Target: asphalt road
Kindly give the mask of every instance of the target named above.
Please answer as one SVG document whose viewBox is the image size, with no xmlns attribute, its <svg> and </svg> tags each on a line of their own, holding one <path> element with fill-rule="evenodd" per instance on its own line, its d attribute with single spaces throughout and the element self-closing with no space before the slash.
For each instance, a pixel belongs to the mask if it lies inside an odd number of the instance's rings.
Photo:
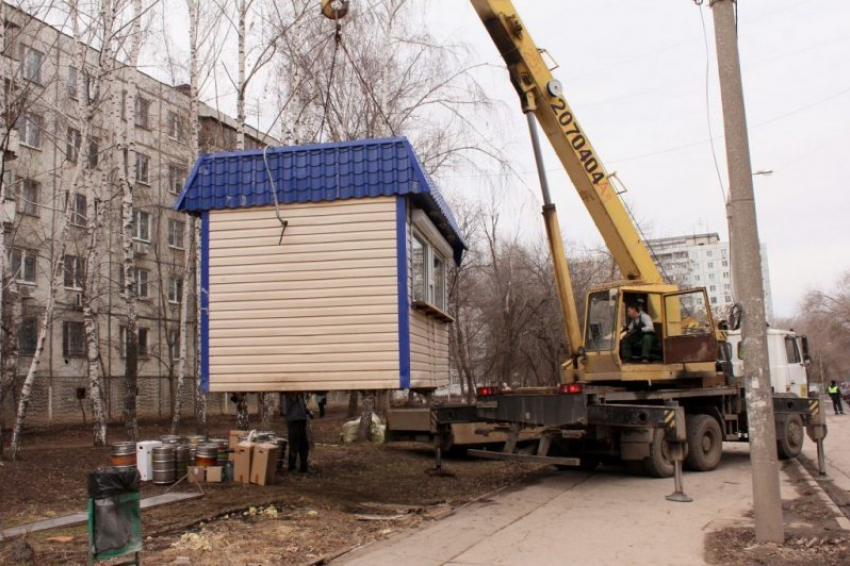
<svg viewBox="0 0 850 566">
<path fill-rule="evenodd" d="M 707 532 L 735 524 L 747 524 L 745 516 L 752 504 L 748 445 L 727 443 L 721 467 L 711 473 L 685 473 L 685 491 L 696 500 L 691 503 L 672 503 L 664 499 L 673 489 L 672 480 L 661 480 L 627 475 L 622 469 L 606 468 L 591 474 L 576 471 L 543 473 L 534 481 L 504 491 L 460 509 L 453 515 L 422 529 L 390 538 L 347 555 L 333 563 L 372 566 L 389 565 L 418 566 L 445 565 L 517 565 L 580 564 L 584 565 L 645 564 L 653 566 L 703 564 L 703 542 Z"/>
</svg>

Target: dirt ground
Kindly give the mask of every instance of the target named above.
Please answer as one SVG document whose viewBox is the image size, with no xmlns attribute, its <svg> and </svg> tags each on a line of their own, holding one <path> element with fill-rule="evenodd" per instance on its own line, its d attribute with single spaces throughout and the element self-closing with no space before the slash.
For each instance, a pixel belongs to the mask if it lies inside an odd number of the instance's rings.
<svg viewBox="0 0 850 566">
<path fill-rule="evenodd" d="M 145 540 L 144 562 L 148 564 L 188 563 L 197 564 L 308 564 L 442 515 L 455 507 L 529 475 L 539 467 L 514 463 L 457 458 L 444 460 L 445 475 L 433 474 L 434 458 L 429 447 L 412 444 L 375 446 L 368 444 L 342 445 L 338 436 L 345 408 L 332 408 L 326 418 L 312 421 L 317 445 L 311 455 L 312 473 L 281 476 L 277 485 L 263 487 L 238 484 L 205 484 L 202 498 L 146 510 L 142 515 Z M 109 462 L 109 448 L 91 448 L 88 430 L 71 429 L 60 432 L 30 432 L 18 462 L 4 462 L 0 469 L 0 524 L 3 528 L 85 510 L 87 473 Z M 86 530 L 84 526 L 29 534 L 24 540 L 35 550 L 35 564 L 85 563 Z M 141 438 L 155 438 L 167 432 L 167 423 L 143 423 Z M 211 422 L 211 436 L 224 436 L 232 426 L 231 418 Z M 168 488 L 144 482 L 141 497 L 162 493 Z M 11 542 L 0 543 L 0 563 L 10 563 Z M 110 442 L 124 439 L 123 431 L 118 427 L 110 431 Z M 274 429 L 283 430 L 285 425 L 278 419 Z M 193 486 L 178 486 L 177 490 L 193 491 Z M 195 432 L 187 425 L 184 433 Z"/>
<path fill-rule="evenodd" d="M 730 566 L 768 565 L 773 566 L 833 566 L 850 564 L 850 534 L 840 528 L 835 519 L 833 513 L 803 479 L 801 469 L 792 463 L 784 463 L 784 470 L 796 484 L 797 498 L 793 500 L 783 500 L 783 511 L 786 529 L 784 544 L 757 544 L 753 528 L 728 528 L 706 535 L 706 559 L 709 563 Z"/>
</svg>

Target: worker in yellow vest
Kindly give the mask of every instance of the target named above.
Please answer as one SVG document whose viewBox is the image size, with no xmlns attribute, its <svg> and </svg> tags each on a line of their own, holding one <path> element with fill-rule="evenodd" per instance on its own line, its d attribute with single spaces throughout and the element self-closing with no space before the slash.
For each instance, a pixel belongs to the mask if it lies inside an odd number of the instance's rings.
<svg viewBox="0 0 850 566">
<path fill-rule="evenodd" d="M 843 415 L 843 409 L 840 389 L 836 381 L 832 380 L 831 384 L 828 388 L 828 392 L 831 399 L 833 403 L 834 411 L 836 415 L 840 414 Z"/>
</svg>

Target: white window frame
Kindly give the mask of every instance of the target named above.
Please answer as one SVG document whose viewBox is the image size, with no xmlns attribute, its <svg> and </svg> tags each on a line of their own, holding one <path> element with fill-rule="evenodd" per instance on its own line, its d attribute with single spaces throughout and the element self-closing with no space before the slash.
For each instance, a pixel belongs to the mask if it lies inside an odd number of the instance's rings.
<svg viewBox="0 0 850 566">
<path fill-rule="evenodd" d="M 70 254 L 65 254 L 63 261 L 63 284 L 66 289 L 81 291 L 84 282 L 85 274 L 85 261 L 82 257 Z M 69 257 L 71 260 L 71 285 L 68 285 L 68 275 Z"/>
<path fill-rule="evenodd" d="M 142 96 L 137 93 L 134 104 L 135 104 L 134 113 L 134 126 L 149 130 L 150 120 L 150 109 L 152 105 L 152 101 Z"/>
<path fill-rule="evenodd" d="M 69 196 L 73 200 L 70 204 L 72 208 L 70 217 L 72 226 L 85 227 L 87 222 L 87 199 L 86 195 L 79 193 L 70 193 Z"/>
<path fill-rule="evenodd" d="M 179 165 L 170 164 L 169 167 L 169 192 L 178 196 L 181 193 L 187 174 L 186 168 Z"/>
<path fill-rule="evenodd" d="M 184 244 L 183 240 L 184 236 L 185 223 L 186 222 L 172 218 L 168 218 L 168 246 L 173 249 L 180 250 L 184 250 Z M 177 232 L 174 231 L 176 227 Z"/>
<path fill-rule="evenodd" d="M 66 83 L 67 95 L 70 99 L 77 100 L 79 93 L 79 72 L 77 68 L 73 66 L 68 66 L 68 74 Z"/>
<path fill-rule="evenodd" d="M 19 262 L 20 266 L 17 271 L 13 270 L 13 274 L 17 283 L 35 286 L 37 278 L 37 253 L 33 250 L 22 248 L 13 248 L 10 252 L 10 266 L 15 264 L 14 255 L 19 256 Z M 32 272 L 32 279 L 27 278 L 27 268 L 26 263 L 31 260 Z"/>
<path fill-rule="evenodd" d="M 41 186 L 40 183 L 31 179 L 23 179 L 20 184 L 20 205 L 17 210 L 23 214 L 33 216 L 39 216 L 39 199 Z"/>
<path fill-rule="evenodd" d="M 20 140 L 22 144 L 32 149 L 41 149 L 41 132 L 43 119 L 40 115 L 27 113 L 20 116 L 21 124 Z"/>
<path fill-rule="evenodd" d="M 167 113 L 167 119 L 168 135 L 172 140 L 181 141 L 183 137 L 182 130 L 182 123 L 179 114 L 170 110 Z"/>
<path fill-rule="evenodd" d="M 412 236 L 424 244 L 424 259 L 425 303 L 443 312 L 447 311 L 448 298 L 447 288 L 448 258 L 452 257 L 452 249 L 424 211 L 416 208 L 411 215 L 412 225 Z M 434 296 L 440 286 L 434 281 L 434 262 L 435 256 L 442 260 L 443 266 L 442 297 L 438 298 Z M 411 264 L 411 294 L 413 297 L 413 268 Z M 411 255 L 413 245 L 411 241 Z"/>
<path fill-rule="evenodd" d="M 133 240 L 150 243 L 151 239 L 151 214 L 140 209 L 134 209 L 133 214 Z M 144 216 L 145 220 L 143 225 L 141 221 Z M 144 231 L 142 228 L 144 226 Z"/>
<path fill-rule="evenodd" d="M 169 278 L 168 299 L 169 304 L 179 304 L 182 296 L 182 292 L 183 278 L 178 276 L 172 276 Z"/>
<path fill-rule="evenodd" d="M 140 152 L 135 152 L 135 181 L 148 185 L 150 184 L 150 156 Z"/>
<path fill-rule="evenodd" d="M 141 358 L 147 358 L 150 354 L 150 342 L 149 329 L 145 327 L 137 327 L 137 340 L 139 341 L 138 356 Z M 122 324 L 119 328 L 119 352 L 122 359 L 126 358 L 127 327 Z M 141 342 L 141 337 L 144 332 L 145 339 L 143 348 Z"/>
<path fill-rule="evenodd" d="M 70 126 L 67 131 L 66 150 L 66 159 L 73 163 L 77 163 L 79 159 L 82 142 L 81 131 Z"/>
<path fill-rule="evenodd" d="M 41 85 L 42 83 L 42 68 L 44 63 L 45 57 L 44 53 L 30 46 L 21 44 L 21 59 L 20 63 L 21 67 L 21 76 L 26 80 Z M 32 55 L 37 56 L 38 60 L 35 67 L 31 69 L 31 62 L 28 58 Z"/>
<path fill-rule="evenodd" d="M 146 269 L 135 268 L 134 273 L 134 279 L 135 295 L 137 299 L 141 299 L 143 300 L 150 299 L 150 271 Z"/>
<path fill-rule="evenodd" d="M 79 321 L 71 321 L 65 320 L 63 323 L 63 345 L 62 352 L 64 357 L 82 357 L 86 356 L 87 346 L 87 342 L 85 332 L 85 326 L 83 322 Z M 76 337 L 82 340 L 81 347 L 79 350 L 71 350 L 71 329 L 73 328 L 79 330 L 80 334 Z"/>
</svg>

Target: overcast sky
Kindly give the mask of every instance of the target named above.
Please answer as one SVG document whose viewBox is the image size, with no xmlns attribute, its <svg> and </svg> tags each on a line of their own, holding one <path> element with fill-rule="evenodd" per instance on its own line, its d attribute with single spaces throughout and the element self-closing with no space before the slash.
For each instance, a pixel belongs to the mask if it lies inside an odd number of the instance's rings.
<svg viewBox="0 0 850 566">
<path fill-rule="evenodd" d="M 553 74 L 563 83 L 566 96 L 609 171 L 616 171 L 628 189 L 626 197 L 650 238 L 711 231 L 727 238 L 724 203 L 709 141 L 708 110 L 724 187 L 728 185 L 711 12 L 707 6 L 699 8 L 690 0 L 625 1 L 621 0 L 514 1 L 537 44 L 549 51 L 560 66 Z M 774 171 L 772 175 L 755 177 L 760 235 L 767 247 L 776 316 L 791 315 L 807 287 L 828 284 L 849 267 L 850 191 L 847 182 L 850 154 L 850 5 L 842 0 L 742 0 L 739 9 L 739 36 L 754 170 Z M 526 126 L 498 54 L 469 3 L 457 0 L 431 0 L 432 29 L 446 37 L 463 38 L 472 45 L 474 59 L 501 66 L 483 71 L 490 95 L 507 103 L 488 126 L 499 132 L 524 179 L 506 178 L 501 196 L 503 213 L 519 219 L 527 231 L 542 234 L 537 184 Z M 546 159 L 566 238 L 583 246 L 601 245 L 601 239 L 552 152 Z M 493 181 L 459 173 L 442 177 L 447 192 L 476 193 L 493 190 Z M 710 67 L 706 97 L 706 50 L 700 9 L 705 19 Z"/>
<path fill-rule="evenodd" d="M 538 45 L 548 50 L 560 66 L 553 73 L 563 83 L 566 96 L 609 172 L 616 172 L 627 188 L 626 199 L 649 238 L 715 231 L 728 239 L 722 192 L 727 180 L 711 10 L 690 0 L 514 0 L 525 23 Z M 850 152 L 850 3 L 843 0 L 740 0 L 739 35 L 754 170 L 773 171 L 772 175 L 755 177 L 760 234 L 767 246 L 775 315 L 791 315 L 808 287 L 827 286 L 850 265 L 847 233 L 850 229 L 850 192 L 847 185 Z M 502 102 L 491 112 L 478 114 L 477 123 L 503 149 L 520 177 L 494 172 L 452 171 L 438 176 L 446 193 L 477 199 L 495 198 L 504 219 L 525 237 L 542 238 L 543 228 L 539 213 L 539 191 L 526 125 L 502 61 L 470 3 L 463 0 L 407 0 L 427 7 L 423 16 L 435 36 L 470 44 L 469 63 L 490 63 L 476 75 L 492 98 Z M 603 243 L 561 166 L 547 145 L 547 166 L 565 237 L 578 247 L 596 247 Z M 186 36 L 179 2 L 164 23 L 178 46 Z M 233 113 L 232 88 L 219 84 L 220 108 Z M 719 180 L 709 140 L 709 117 L 721 175 Z M 710 66 L 706 85 L 706 62 Z"/>
</svg>

